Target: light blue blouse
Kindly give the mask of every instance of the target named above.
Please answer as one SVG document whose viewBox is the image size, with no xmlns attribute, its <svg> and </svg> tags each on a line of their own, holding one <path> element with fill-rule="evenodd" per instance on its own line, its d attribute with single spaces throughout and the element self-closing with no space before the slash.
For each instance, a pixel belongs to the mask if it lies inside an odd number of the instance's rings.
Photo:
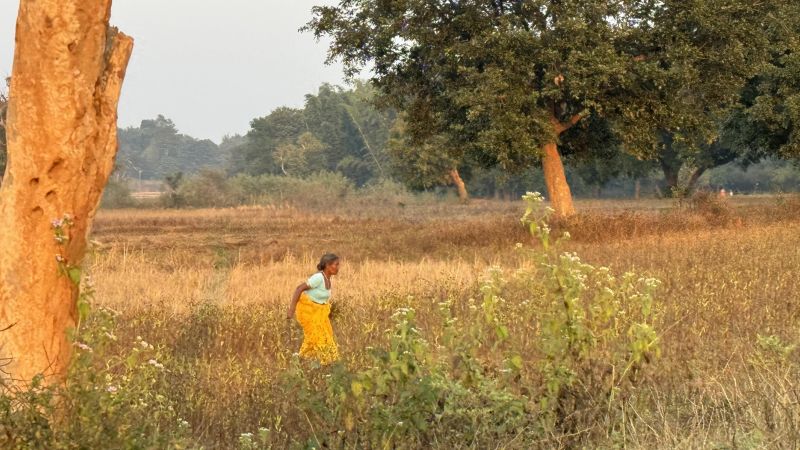
<svg viewBox="0 0 800 450">
<path fill-rule="evenodd" d="M 326 288 L 325 279 L 324 275 L 320 272 L 317 272 L 310 277 L 306 282 L 309 288 L 306 292 L 310 299 L 317 304 L 326 304 L 331 296 L 331 290 Z"/>
</svg>

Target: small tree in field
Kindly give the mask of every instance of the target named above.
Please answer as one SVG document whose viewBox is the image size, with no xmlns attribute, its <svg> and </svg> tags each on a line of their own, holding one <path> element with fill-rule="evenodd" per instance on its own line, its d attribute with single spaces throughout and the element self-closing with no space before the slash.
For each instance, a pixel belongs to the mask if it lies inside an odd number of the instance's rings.
<svg viewBox="0 0 800 450">
<path fill-rule="evenodd" d="M 111 172 L 117 147 L 117 106 L 123 79 L 133 44 L 132 39 L 109 26 L 111 0 L 21 0 L 16 31 L 16 46 L 10 87 L 7 120 L 8 164 L 0 195 L 0 330 L 0 356 L 11 359 L 11 364 L 3 368 L 15 383 L 24 384 L 38 374 L 62 376 L 72 355 L 67 331 L 76 325 L 78 310 L 76 303 L 81 276 L 79 268 L 86 248 L 87 238 L 103 189 Z"/>
<path fill-rule="evenodd" d="M 699 2 L 648 0 L 625 1 L 615 0 L 494 0 L 472 1 L 413 0 L 390 2 L 343 0 L 336 6 L 314 7 L 314 17 L 307 27 L 318 37 L 331 36 L 330 60 L 341 59 L 352 77 L 368 66 L 373 71 L 373 81 L 388 103 L 405 111 L 409 132 L 421 140 L 431 136 L 447 136 L 449 143 L 444 148 L 481 155 L 475 159 L 512 171 L 542 163 L 549 197 L 558 215 L 572 215 L 574 208 L 559 149 L 569 130 L 577 129 L 590 115 L 613 118 L 628 151 L 639 154 L 654 153 L 657 131 L 665 129 L 679 138 L 707 135 L 719 112 L 736 101 L 738 91 L 762 59 L 763 40 L 759 33 L 773 7 L 745 0 L 718 0 Z"/>
</svg>

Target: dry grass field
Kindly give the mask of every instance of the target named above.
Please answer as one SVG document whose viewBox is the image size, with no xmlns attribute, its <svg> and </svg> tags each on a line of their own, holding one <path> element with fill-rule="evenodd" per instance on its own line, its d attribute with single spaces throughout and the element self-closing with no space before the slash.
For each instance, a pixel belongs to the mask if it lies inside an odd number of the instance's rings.
<svg viewBox="0 0 800 450">
<path fill-rule="evenodd" d="M 312 448 L 366 448 L 378 441 L 386 447 L 484 448 L 488 441 L 499 448 L 608 447 L 647 448 L 798 448 L 800 444 L 800 361 L 793 345 L 800 341 L 800 281 L 800 201 L 796 198 L 740 198 L 682 206 L 669 201 L 585 201 L 578 204 L 582 214 L 567 223 L 552 223 L 555 233 L 567 231 L 573 236 L 558 251 L 575 252 L 584 261 L 620 275 L 630 271 L 662 281 L 655 296 L 651 325 L 658 334 L 659 355 L 648 356 L 646 368 L 620 388 L 618 404 L 607 400 L 607 411 L 575 394 L 569 414 L 557 411 L 555 425 L 535 432 L 522 425 L 516 431 L 466 438 L 454 431 L 408 431 L 398 425 L 371 441 L 347 440 L 352 428 L 366 428 L 369 415 L 340 418 L 337 402 L 315 409 L 302 402 L 308 391 L 334 389 L 327 369 L 297 368 L 294 356 L 303 335 L 297 324 L 283 317 L 292 289 L 312 272 L 318 255 L 331 250 L 343 256 L 342 274 L 335 280 L 333 324 L 347 371 L 369 369 L 371 348 L 395 345 L 390 334 L 398 308 L 412 307 L 415 325 L 433 349 L 447 347 L 447 327 L 441 324 L 441 303 L 451 303 L 454 316 L 467 321 L 492 266 L 514 273 L 534 263 L 514 248 L 517 243 L 538 248 L 519 220 L 523 203 L 476 201 L 466 206 L 444 203 L 338 207 L 328 211 L 299 210 L 289 207 L 255 207 L 219 210 L 104 210 L 98 215 L 93 235 L 97 243 L 89 265 L 96 284 L 96 304 L 116 310 L 119 342 L 133 342 L 135 335 L 159 346 L 170 364 L 168 394 L 190 426 L 193 443 L 210 448 Z M 544 357 L 535 343 L 541 328 L 539 311 L 513 289 L 503 295 L 501 315 L 510 337 L 500 339 L 477 332 L 473 352 L 486 377 L 500 361 L 501 348 L 514 349 L 524 360 L 515 379 L 498 385 L 532 401 L 527 414 L 537 411 L 536 392 L 544 383 L 539 367 Z M 287 388 L 286 379 L 299 369 L 305 388 Z M 248 432 L 258 435 L 261 443 L 251 443 Z M 488 413 L 504 421 L 503 412 Z"/>
</svg>

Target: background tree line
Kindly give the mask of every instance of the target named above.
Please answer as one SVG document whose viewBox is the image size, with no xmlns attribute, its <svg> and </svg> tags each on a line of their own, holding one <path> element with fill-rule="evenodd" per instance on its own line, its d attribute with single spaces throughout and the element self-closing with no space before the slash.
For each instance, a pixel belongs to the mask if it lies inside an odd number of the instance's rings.
<svg viewBox="0 0 800 450">
<path fill-rule="evenodd" d="M 798 161 L 800 146 L 796 124 L 800 118 L 800 6 L 788 0 L 754 4 L 743 0 L 717 0 L 705 2 L 617 1 L 565 2 L 531 1 L 441 2 L 437 0 L 415 0 L 392 6 L 369 2 L 342 2 L 339 6 L 317 7 L 306 31 L 332 38 L 331 57 L 341 59 L 351 78 L 367 67 L 374 70 L 369 82 L 355 81 L 350 89 L 325 84 L 307 97 L 301 108 L 282 107 L 253 120 L 246 136 L 228 136 L 219 144 L 180 134 L 172 121 L 162 116 L 119 131 L 118 177 L 160 180 L 180 172 L 188 177 L 206 169 L 222 171 L 229 177 L 241 174 L 307 178 L 323 172 L 338 174 L 359 187 L 391 178 L 416 191 L 456 185 L 461 195 L 500 196 L 545 189 L 564 214 L 572 212 L 571 194 L 598 195 L 604 190 L 634 196 L 643 189 L 665 196 L 687 195 L 703 181 L 740 189 L 793 189 L 794 172 L 788 164 Z M 737 184 L 742 171 L 726 170 L 728 177 L 706 175 L 715 168 L 731 164 L 744 169 L 766 159 L 776 172 L 764 173 L 761 181 Z"/>
<path fill-rule="evenodd" d="M 369 69 L 382 101 L 404 112 L 409 143 L 419 149 L 442 149 L 448 158 L 424 158 L 442 164 L 477 162 L 481 167 L 498 167 L 510 174 L 541 165 L 550 199 L 559 215 L 573 214 L 571 190 L 564 167 L 565 160 L 590 161 L 624 153 L 641 160 L 656 161 L 664 174 L 666 194 L 690 190 L 707 169 L 731 161 L 752 162 L 768 156 L 796 157 L 797 69 L 800 6 L 794 1 L 751 2 L 744 0 L 717 0 L 698 2 L 648 0 L 626 1 L 593 0 L 585 1 L 507 0 L 448 2 L 436 0 L 411 0 L 400 3 L 342 1 L 336 6 L 317 6 L 306 30 L 331 40 L 329 59 L 343 61 L 348 77 Z M 679 185 L 681 169 L 689 165 L 695 168 L 684 187 Z M 633 172 L 645 170 L 632 163 Z M 616 163 L 612 169 L 628 171 Z"/>
<path fill-rule="evenodd" d="M 442 142 L 431 141 L 419 146 L 409 135 L 404 114 L 380 108 L 375 90 L 365 83 L 357 83 L 350 89 L 324 84 L 313 94 L 308 94 L 303 108 L 280 107 L 266 116 L 254 119 L 248 135 L 225 136 L 220 144 L 181 134 L 173 121 L 160 115 L 154 119 L 143 120 L 140 126 L 120 129 L 117 167 L 106 193 L 110 205 L 131 206 L 129 180 L 140 180 L 161 182 L 176 206 L 182 203 L 173 196 L 180 185 L 193 181 L 185 189 L 189 194 L 185 202 L 213 205 L 221 199 L 247 199 L 240 191 L 253 183 L 235 183 L 238 194 L 224 194 L 226 179 L 246 175 L 255 177 L 269 175 L 297 178 L 320 177 L 321 172 L 342 176 L 323 178 L 341 187 L 346 182 L 358 188 L 391 178 L 412 191 L 456 190 L 452 172 L 455 168 L 472 196 L 512 198 L 530 190 L 546 190 L 545 179 L 535 164 L 526 170 L 508 171 L 466 156 L 454 158 Z M 788 136 L 794 129 L 783 129 L 779 135 L 772 135 L 766 124 L 737 118 L 751 127 L 740 131 L 738 149 L 748 150 L 741 153 L 722 151 L 717 147 L 706 147 L 700 152 L 673 152 L 666 146 L 656 159 L 641 160 L 625 152 L 607 127 L 594 127 L 587 151 L 575 151 L 565 146 L 565 173 L 573 191 L 580 196 L 637 196 L 641 190 L 646 195 L 666 195 L 691 189 L 702 180 L 710 185 L 743 192 L 787 191 L 800 189 L 800 170 L 794 165 L 793 150 L 753 152 L 752 148 L 769 148 L 765 145 L 751 146 L 750 140 L 772 136 L 770 147 L 794 142 Z M 304 189 L 309 192 L 321 192 L 318 187 L 309 185 Z M 0 170 L 5 161 L 5 152 L 0 148 Z M 0 133 L 0 147 L 4 145 L 4 133 Z M 0 119 L 4 100 L 0 96 Z M 276 182 L 266 183 L 278 189 Z M 205 197 L 218 199 L 206 202 Z"/>
</svg>

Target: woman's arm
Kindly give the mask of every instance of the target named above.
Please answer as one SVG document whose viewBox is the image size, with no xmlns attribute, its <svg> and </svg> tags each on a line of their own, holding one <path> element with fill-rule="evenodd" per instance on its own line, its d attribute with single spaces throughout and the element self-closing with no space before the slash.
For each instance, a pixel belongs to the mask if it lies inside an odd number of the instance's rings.
<svg viewBox="0 0 800 450">
<path fill-rule="evenodd" d="M 303 292 L 309 289 L 309 286 L 304 282 L 298 286 L 292 296 L 287 314 L 287 319 L 293 318 L 295 314 L 296 305 L 300 297 Z"/>
</svg>

